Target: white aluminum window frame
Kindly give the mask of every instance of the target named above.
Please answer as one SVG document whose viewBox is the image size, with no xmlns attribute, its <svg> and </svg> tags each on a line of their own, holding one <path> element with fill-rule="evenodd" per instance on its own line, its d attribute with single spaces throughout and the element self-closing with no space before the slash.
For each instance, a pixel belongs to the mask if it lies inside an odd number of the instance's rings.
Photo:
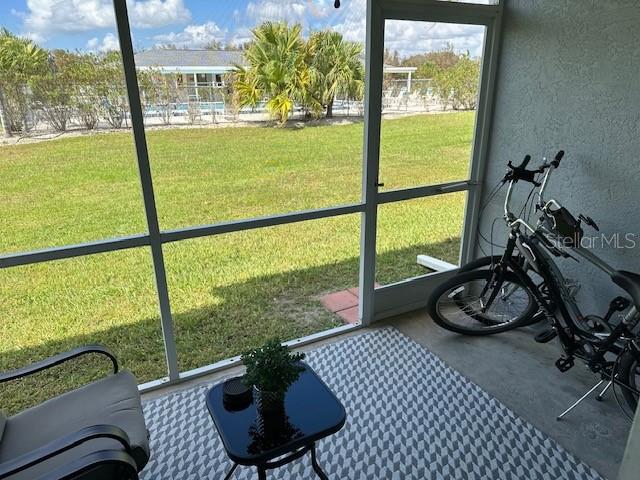
<svg viewBox="0 0 640 480">
<path fill-rule="evenodd" d="M 139 386 L 142 392 L 198 377 L 239 363 L 239 358 L 235 357 L 184 372 L 179 370 L 174 328 L 162 246 L 167 243 L 234 232 L 357 213 L 361 214 L 360 285 L 360 324 L 347 325 L 291 341 L 287 344 L 298 346 L 360 327 L 381 318 L 414 308 L 423 300 L 425 279 L 432 282 L 437 275 L 421 277 L 375 289 L 376 226 L 378 205 L 458 191 L 468 191 L 461 258 L 469 258 L 472 253 L 480 196 L 480 187 L 486 161 L 500 31 L 502 7 L 428 0 L 367 0 L 365 124 L 362 183 L 362 199 L 360 203 L 170 230 L 160 230 L 135 64 L 126 0 L 113 0 L 129 101 L 132 126 L 147 226 L 147 233 L 0 256 L 0 269 L 149 246 L 153 264 L 168 376 Z M 487 27 L 481 75 L 481 86 L 477 113 L 470 178 L 464 181 L 378 193 L 378 182 L 382 85 L 382 60 L 384 41 L 384 23 L 386 19 L 413 20 L 479 24 Z"/>
</svg>

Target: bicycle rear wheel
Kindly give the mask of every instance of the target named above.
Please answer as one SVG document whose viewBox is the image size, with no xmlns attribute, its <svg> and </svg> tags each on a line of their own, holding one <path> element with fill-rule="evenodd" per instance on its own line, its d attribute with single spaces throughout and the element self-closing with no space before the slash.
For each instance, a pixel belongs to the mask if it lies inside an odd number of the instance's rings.
<svg viewBox="0 0 640 480">
<path fill-rule="evenodd" d="M 621 356 L 617 371 L 617 377 L 623 384 L 620 389 L 625 402 L 632 412 L 635 412 L 639 400 L 639 396 L 636 392 L 640 389 L 640 354 L 627 352 Z M 631 387 L 626 389 L 625 385 Z"/>
<path fill-rule="evenodd" d="M 428 300 L 427 310 L 432 319 L 441 327 L 454 332 L 469 335 L 485 335 L 503 332 L 527 324 L 539 308 L 533 296 L 513 272 L 505 272 L 500 281 L 491 270 L 476 270 L 459 274 L 437 287 Z"/>
</svg>

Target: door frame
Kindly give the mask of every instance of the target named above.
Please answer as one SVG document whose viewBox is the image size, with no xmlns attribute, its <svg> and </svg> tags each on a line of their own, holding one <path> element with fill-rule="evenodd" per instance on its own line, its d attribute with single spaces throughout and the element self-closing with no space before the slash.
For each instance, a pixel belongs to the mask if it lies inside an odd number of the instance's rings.
<svg viewBox="0 0 640 480">
<path fill-rule="evenodd" d="M 362 199 L 364 210 L 361 215 L 360 296 L 360 316 L 362 323 L 366 325 L 378 320 L 423 307 L 430 291 L 453 271 L 430 273 L 377 288 L 375 286 L 377 229 L 378 209 L 380 205 L 460 191 L 467 191 L 459 262 L 464 263 L 473 257 L 474 253 L 483 182 L 487 160 L 494 100 L 496 72 L 500 45 L 503 4 L 489 5 L 452 2 L 440 0 L 367 0 L 365 118 Z M 382 111 L 382 96 L 384 41 L 385 24 L 386 20 L 401 20 L 480 25 L 485 26 L 485 38 L 483 47 L 479 89 L 469 174 L 466 180 L 426 186 L 379 192 L 380 138 Z"/>
</svg>

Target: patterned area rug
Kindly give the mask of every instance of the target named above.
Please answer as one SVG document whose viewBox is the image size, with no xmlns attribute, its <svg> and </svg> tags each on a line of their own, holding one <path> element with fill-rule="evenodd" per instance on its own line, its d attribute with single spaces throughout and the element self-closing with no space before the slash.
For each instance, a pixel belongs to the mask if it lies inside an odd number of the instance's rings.
<svg viewBox="0 0 640 480">
<path fill-rule="evenodd" d="M 554 441 L 515 414 L 480 388 L 447 366 L 438 357 L 392 328 L 388 328 L 346 339 L 310 352 L 307 361 L 345 405 L 348 417 L 345 427 L 338 433 L 317 443 L 319 463 L 331 479 L 395 480 L 416 479 L 556 480 L 601 479 L 599 474 L 567 452 Z M 145 403 L 144 408 L 151 435 L 151 461 L 142 473 L 142 480 L 187 480 L 222 479 L 231 466 L 204 403 L 207 386 L 202 385 Z M 286 466 L 268 472 L 269 479 L 315 479 L 308 457 L 302 458 Z M 233 478 L 245 480 L 257 478 L 256 469 L 239 466 Z"/>
</svg>

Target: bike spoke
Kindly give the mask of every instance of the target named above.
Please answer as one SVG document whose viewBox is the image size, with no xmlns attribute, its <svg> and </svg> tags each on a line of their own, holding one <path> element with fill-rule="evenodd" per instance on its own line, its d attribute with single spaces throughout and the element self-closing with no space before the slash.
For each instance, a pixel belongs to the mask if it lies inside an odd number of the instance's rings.
<svg viewBox="0 0 640 480">
<path fill-rule="evenodd" d="M 487 283 L 479 281 L 454 288 L 438 300 L 438 308 L 441 314 L 447 318 L 453 323 L 481 328 L 482 326 L 491 327 L 503 324 L 512 321 L 524 312 L 528 306 L 530 299 L 520 286 L 507 282 L 502 282 L 488 290 Z"/>
</svg>

